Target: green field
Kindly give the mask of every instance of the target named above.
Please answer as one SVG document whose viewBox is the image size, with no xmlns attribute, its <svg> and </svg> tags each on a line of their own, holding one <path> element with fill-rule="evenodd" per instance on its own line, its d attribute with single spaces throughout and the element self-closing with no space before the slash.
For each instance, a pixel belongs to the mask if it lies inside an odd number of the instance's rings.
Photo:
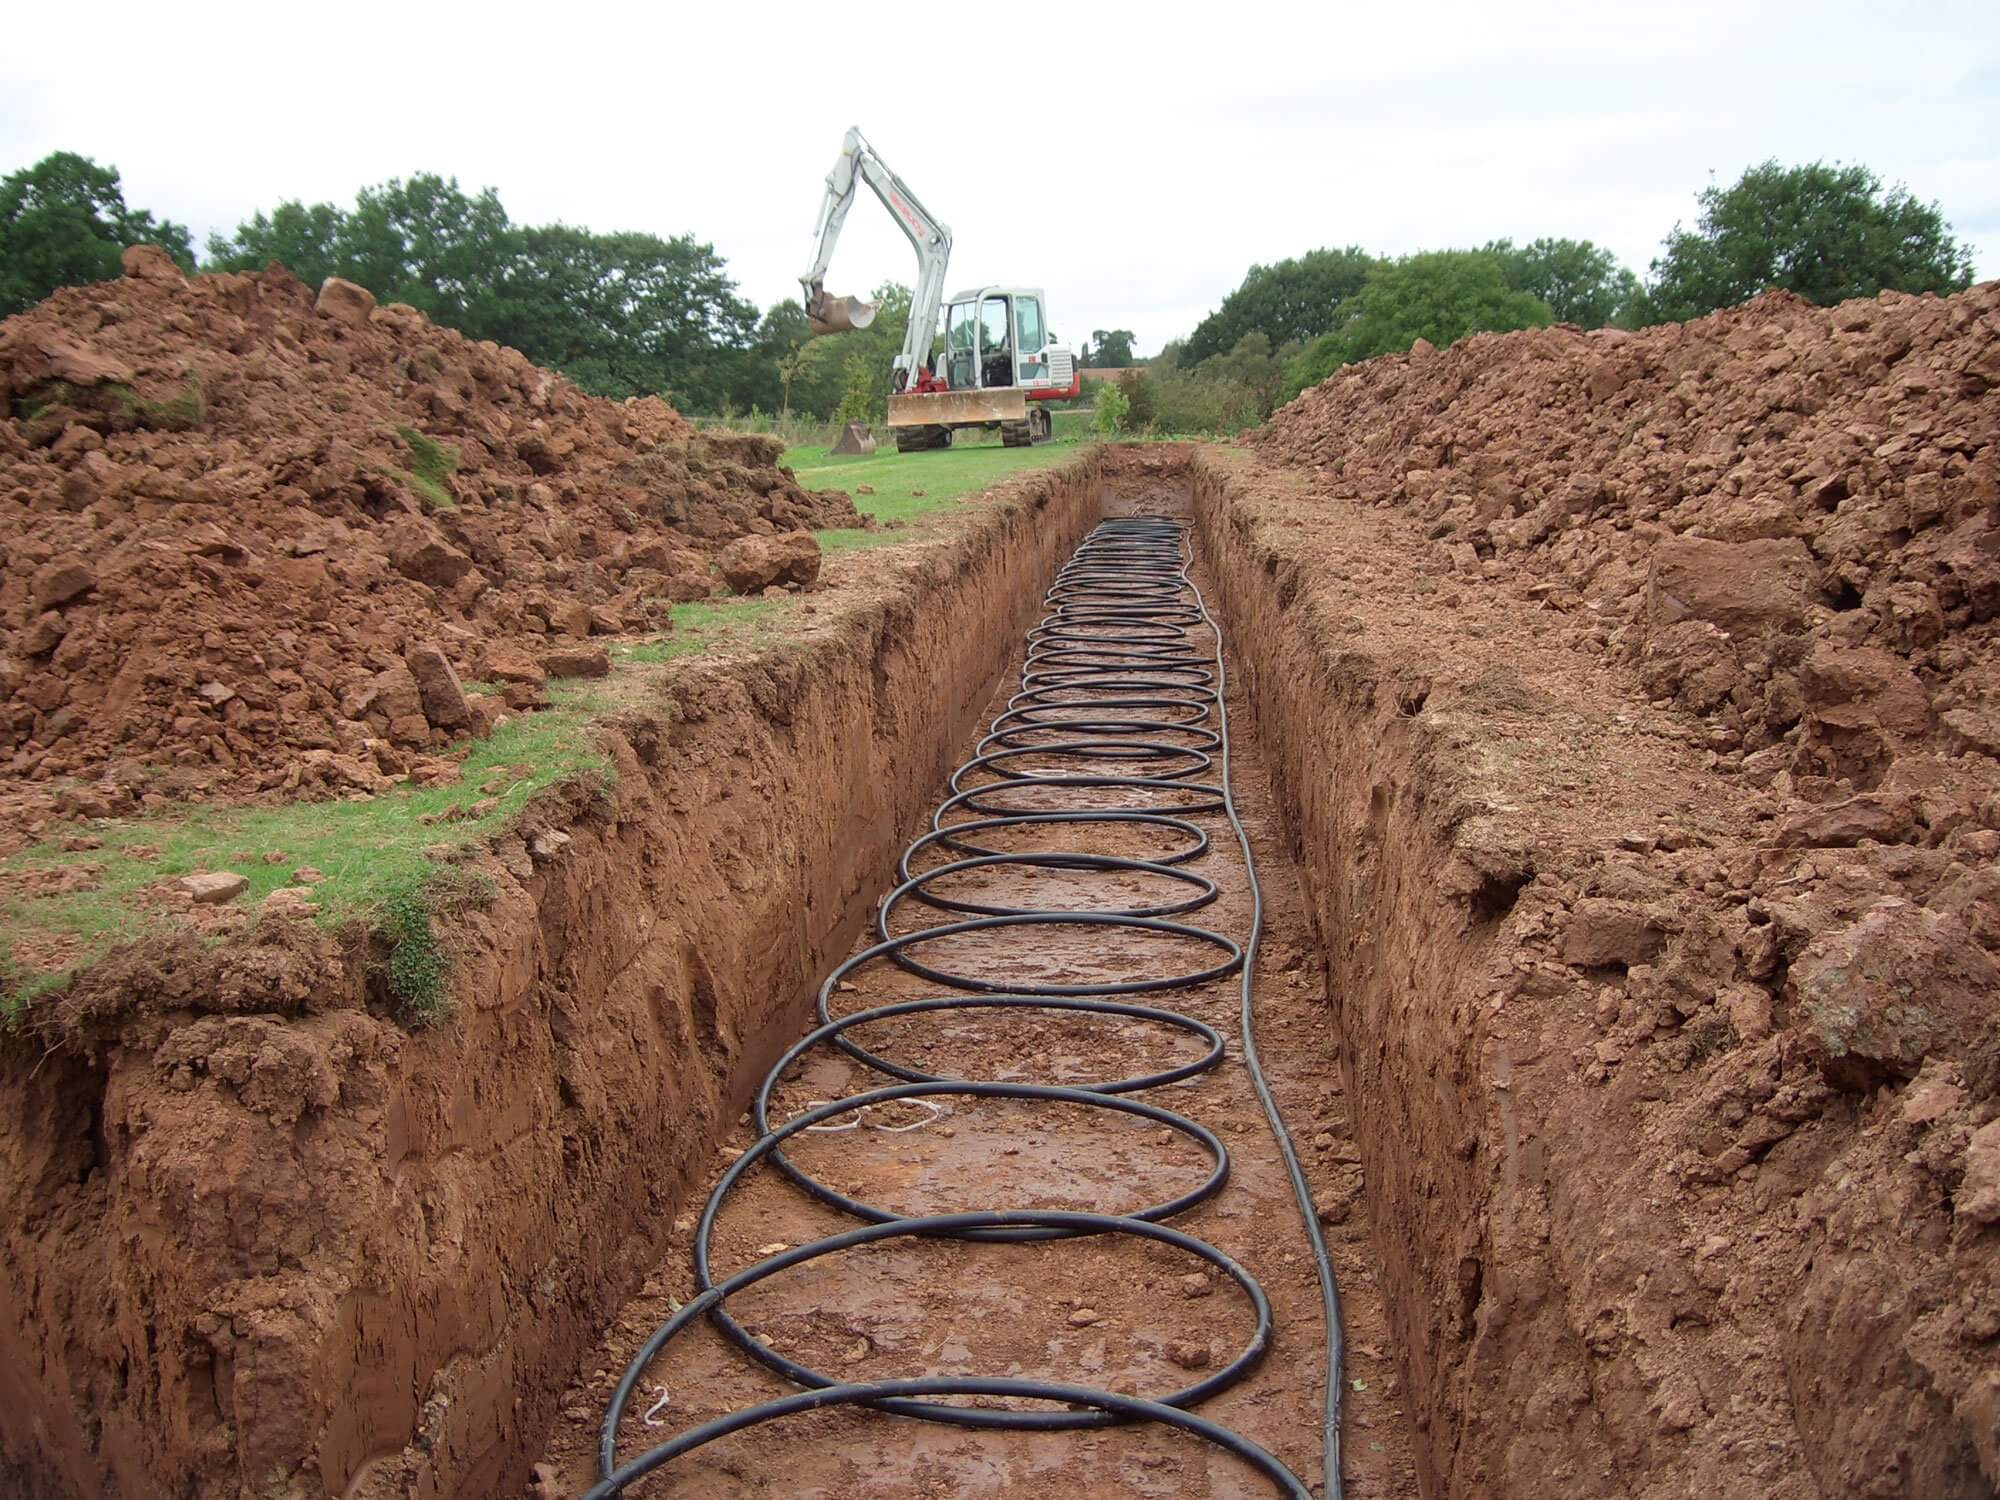
<svg viewBox="0 0 2000 1500">
<path fill-rule="evenodd" d="M 1007 448 L 997 433 L 961 432 L 950 448 L 901 454 L 890 440 L 869 456 L 831 456 L 824 445 L 789 448 L 779 462 L 794 470 L 799 483 L 809 489 L 841 488 L 853 496 L 857 509 L 883 523 L 908 525 L 952 507 L 965 497 L 1022 472 L 1058 466 L 1075 456 L 1086 439 L 1076 417 L 1088 418 L 1088 412 L 1056 412 L 1056 439 L 1035 447 Z M 909 530 L 833 530 L 817 533 L 823 548 L 831 552 L 887 544 L 909 538 Z M 861 485 L 872 486 L 874 494 L 856 494 Z"/>
</svg>

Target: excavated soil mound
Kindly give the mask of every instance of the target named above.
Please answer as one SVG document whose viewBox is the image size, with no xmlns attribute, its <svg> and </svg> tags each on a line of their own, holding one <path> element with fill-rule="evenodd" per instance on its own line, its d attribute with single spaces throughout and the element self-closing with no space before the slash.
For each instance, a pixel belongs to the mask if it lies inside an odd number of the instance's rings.
<svg viewBox="0 0 2000 1500">
<path fill-rule="evenodd" d="M 186 279 L 159 253 L 135 248 L 123 280 L 64 291 L 0 327 L 0 534 L 0 774 L 30 781 L 95 778 L 65 794 L 77 812 L 129 811 L 144 766 L 181 768 L 175 792 L 238 794 L 277 789 L 296 795 L 374 788 L 505 709 L 534 707 L 543 676 L 602 672 L 604 654 L 584 637 L 664 627 L 668 605 L 712 592 L 711 556 L 743 537 L 864 524 L 842 492 L 806 493 L 775 463 L 782 445 L 763 436 L 699 435 L 661 399 L 594 399 L 511 349 L 472 341 L 341 281 L 315 295 L 283 269 Z M 466 695 L 458 678 L 498 680 L 507 696 Z M 801 569 L 783 548 L 780 555 L 773 581 L 799 583 Z"/>
<path fill-rule="evenodd" d="M 1581 699 L 1558 713 L 1553 693 L 1518 698 L 1513 738 L 1480 744 L 1490 775 L 1517 778 L 1489 826 L 1520 852 L 1508 880 L 1524 882 L 1494 927 L 1510 968 L 1511 1068 L 1492 1096 L 1530 1102 L 1562 1230 L 1542 1236 L 1567 1288 L 1567 1327 L 1534 1347 L 1580 1339 L 1606 1443 L 1648 1477 L 1734 1494 L 1751 1458 L 1759 1494 L 1991 1495 L 2000 1467 L 2000 759 L 2000 283 L 1945 299 L 1887 294 L 1825 310 L 1777 293 L 1696 322 L 1633 333 L 1563 329 L 1487 336 L 1349 368 L 1284 408 L 1257 442 L 1314 477 L 1259 503 L 1277 534 L 1321 541 L 1309 589 L 1396 639 L 1423 628 L 1447 669 L 1396 689 L 1409 718 L 1471 714 L 1483 674 L 1535 673 Z M 1391 1034 L 1420 1056 L 1433 1033 L 1401 1020 Z M 1620 1310 L 1633 1286 L 1666 1310 Z M 1731 1432 L 1762 1405 L 1766 1436 Z M 1654 739 L 1682 762 L 1663 784 Z M 1701 1339 L 1669 1355 L 1682 1322 Z"/>
<path fill-rule="evenodd" d="M 1328 467 L 1357 498 L 1415 508 L 1462 575 L 1533 579 L 1552 610 L 1587 617 L 1586 639 L 1637 660 L 1651 692 L 1718 721 L 1712 746 L 1757 778 L 1787 777 L 1813 801 L 1877 789 L 1910 752 L 2000 754 L 2000 382 L 2000 282 L 1947 299 L 1889 293 L 1826 310 L 1779 292 L 1694 322 L 1634 332 L 1565 328 L 1468 338 L 1450 349 L 1353 365 L 1280 411 L 1262 440 L 1293 463 Z"/>
</svg>

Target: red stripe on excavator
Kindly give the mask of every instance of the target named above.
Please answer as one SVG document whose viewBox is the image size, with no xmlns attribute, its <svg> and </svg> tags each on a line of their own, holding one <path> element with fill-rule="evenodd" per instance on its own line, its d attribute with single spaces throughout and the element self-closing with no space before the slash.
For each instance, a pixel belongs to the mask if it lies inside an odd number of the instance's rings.
<svg viewBox="0 0 2000 1500">
<path fill-rule="evenodd" d="M 1071 384 L 1066 388 L 1029 389 L 1026 393 L 1027 400 L 1055 400 L 1070 399 L 1080 395 L 1080 371 L 1073 372 Z"/>
</svg>

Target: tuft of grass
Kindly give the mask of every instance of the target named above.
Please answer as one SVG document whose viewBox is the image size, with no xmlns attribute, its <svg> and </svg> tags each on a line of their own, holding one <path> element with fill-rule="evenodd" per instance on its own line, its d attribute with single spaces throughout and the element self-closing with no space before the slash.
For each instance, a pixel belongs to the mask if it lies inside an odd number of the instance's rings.
<svg viewBox="0 0 2000 1500">
<path fill-rule="evenodd" d="M 435 934 L 432 909 L 422 890 L 395 891 L 383 899 L 379 925 L 392 946 L 386 967 L 388 989 L 399 1004 L 404 1021 L 414 1029 L 448 1017 L 452 1009 L 447 980 L 453 958 Z"/>
<path fill-rule="evenodd" d="M 398 434 L 411 455 L 410 467 L 406 469 L 390 467 L 385 472 L 418 495 L 431 510 L 454 510 L 458 502 L 450 483 L 460 464 L 460 453 L 455 447 L 437 442 L 413 427 L 398 426 Z"/>
<path fill-rule="evenodd" d="M 383 972 L 389 992 L 398 1004 L 400 1019 L 412 1030 L 446 1021 L 456 1012 L 448 983 L 455 956 L 437 935 L 434 919 L 469 906 L 489 904 L 497 893 L 490 878 L 452 866 L 438 866 L 425 873 L 420 885 L 392 890 L 381 898 L 377 926 L 391 946 Z"/>
<path fill-rule="evenodd" d="M 569 776 L 610 774 L 610 763 L 590 742 L 589 723 L 604 706 L 588 688 L 553 684 L 549 711 L 510 718 L 468 748 L 458 784 L 441 787 L 402 787 L 368 798 L 228 808 L 186 806 L 139 819 L 102 822 L 91 829 L 101 848 L 70 852 L 47 840 L 0 861 L 0 954 L 13 968 L 0 971 L 0 1009 L 13 1015 L 106 952 L 168 926 L 172 912 L 143 900 L 147 887 L 201 870 L 233 869 L 251 882 L 240 903 L 249 908 L 290 882 L 293 869 L 311 865 L 324 877 L 312 889 L 321 926 L 399 921 L 411 932 L 406 903 L 417 900 L 435 911 L 445 881 L 463 883 L 463 873 L 445 861 L 499 831 L 535 793 Z M 403 960 L 411 1001 L 398 989 L 392 965 L 391 989 L 414 1014 L 424 1011 L 419 946 Z M 86 864 L 100 867 L 79 889 L 40 894 L 23 880 L 52 879 Z M 47 971 L 21 962 L 16 949 L 62 943 L 69 962 Z M 282 852 L 280 863 L 264 863 L 269 851 Z M 491 799 L 493 805 L 476 815 L 470 808 Z"/>
<path fill-rule="evenodd" d="M 166 432 L 183 432 L 200 428 L 207 412 L 199 376 L 190 374 L 179 393 L 164 401 L 153 401 L 122 382 L 109 382 L 86 389 L 64 381 L 50 382 L 27 396 L 15 398 L 10 406 L 14 415 L 30 428 L 31 434 L 41 427 L 40 437 L 53 435 L 54 427 L 42 427 L 68 412 L 99 413 L 122 419 L 137 429 Z"/>
<path fill-rule="evenodd" d="M 11 405 L 14 417 L 25 422 L 33 423 L 60 409 L 81 407 L 84 398 L 79 388 L 66 381 L 56 380 L 38 387 L 31 393 L 13 398 Z"/>
<path fill-rule="evenodd" d="M 125 387 L 113 384 L 109 389 L 114 398 L 124 405 L 137 425 L 152 431 L 181 432 L 195 430 L 201 426 L 205 413 L 205 404 L 198 376 L 191 374 L 179 394 L 163 402 L 152 401 Z"/>
</svg>

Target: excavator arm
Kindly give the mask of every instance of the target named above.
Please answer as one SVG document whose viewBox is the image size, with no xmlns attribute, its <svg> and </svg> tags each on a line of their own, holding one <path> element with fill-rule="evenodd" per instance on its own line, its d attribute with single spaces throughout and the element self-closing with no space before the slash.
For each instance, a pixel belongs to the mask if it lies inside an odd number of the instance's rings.
<svg viewBox="0 0 2000 1500">
<path fill-rule="evenodd" d="M 908 237 L 918 258 L 918 276 L 903 348 L 895 358 L 891 389 L 902 392 L 915 382 L 926 364 L 944 293 L 944 278 L 952 244 L 951 230 L 935 218 L 855 128 L 849 128 L 839 157 L 828 175 L 816 233 L 816 253 L 809 271 L 800 277 L 810 327 L 816 335 L 869 326 L 880 306 L 857 298 L 830 296 L 823 287 L 824 278 L 860 182 L 865 182 Z"/>
</svg>

